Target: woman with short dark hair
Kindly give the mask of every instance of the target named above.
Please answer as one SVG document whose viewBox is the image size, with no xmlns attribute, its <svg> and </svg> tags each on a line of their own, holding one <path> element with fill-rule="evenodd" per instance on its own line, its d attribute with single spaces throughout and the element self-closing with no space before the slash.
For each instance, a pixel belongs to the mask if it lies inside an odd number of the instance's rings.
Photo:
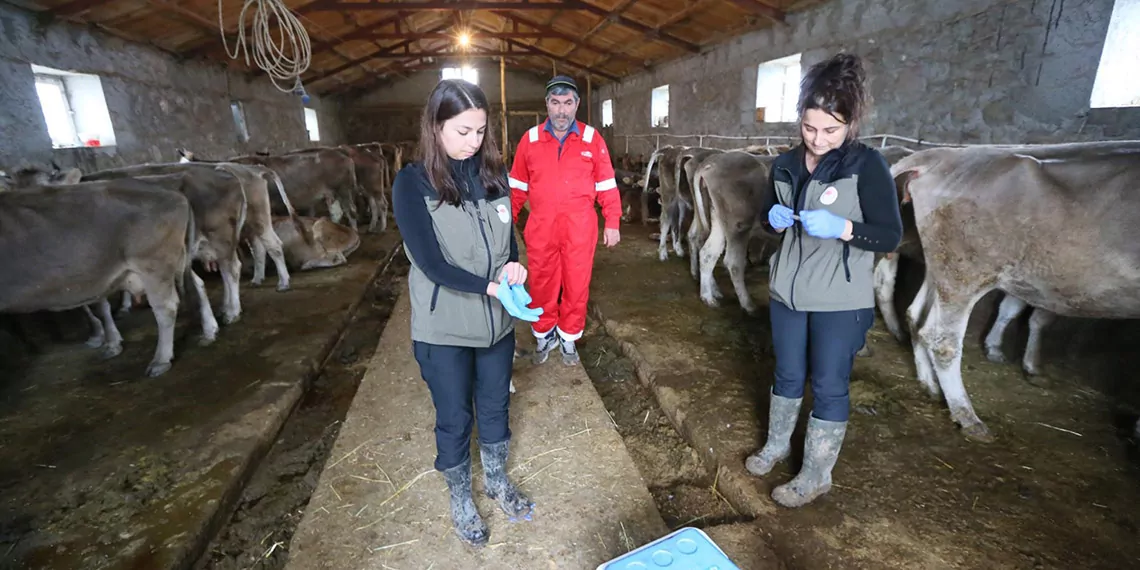
<svg viewBox="0 0 1140 570">
<path fill-rule="evenodd" d="M 802 81 L 799 110 L 802 144 L 780 155 L 772 164 L 767 217 L 772 231 L 782 235 L 781 246 L 770 261 L 770 314 L 776 366 L 766 444 L 745 461 L 748 471 L 762 476 L 790 455 L 790 444 L 810 370 L 813 399 L 812 412 L 808 420 L 803 465 L 795 479 L 774 489 L 771 496 L 779 505 L 799 507 L 830 491 L 832 472 L 845 435 L 849 411 L 849 379 L 856 352 L 861 349 L 874 318 L 873 265 L 875 252 L 892 252 L 900 243 L 902 227 L 895 187 L 883 155 L 857 141 L 858 128 L 866 115 L 868 104 L 862 65 L 858 56 L 840 53 L 810 68 Z"/>
<path fill-rule="evenodd" d="M 511 433 L 509 427 L 509 391 L 515 342 L 515 318 L 535 322 L 542 310 L 526 308 L 531 299 L 523 287 L 528 273 L 521 263 L 513 229 L 510 198 L 505 167 L 487 123 L 489 105 L 481 88 L 463 80 L 443 80 L 433 89 L 422 115 L 418 159 L 402 168 L 393 182 L 393 210 L 411 266 L 408 278 L 412 313 L 411 328 L 414 354 L 430 391 L 436 414 L 436 469 L 443 473 L 450 492 L 451 517 L 457 534 L 470 545 L 484 546 L 490 537 L 472 499 L 470 441 L 473 424 L 477 419 L 486 493 L 512 518 L 528 517 L 533 504 L 507 478 L 506 467 Z"/>
</svg>

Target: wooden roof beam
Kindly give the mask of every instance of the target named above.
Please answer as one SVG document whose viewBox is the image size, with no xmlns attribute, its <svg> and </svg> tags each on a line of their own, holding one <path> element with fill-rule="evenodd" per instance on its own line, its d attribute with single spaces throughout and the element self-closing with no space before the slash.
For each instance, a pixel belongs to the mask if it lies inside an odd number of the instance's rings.
<svg viewBox="0 0 1140 570">
<path fill-rule="evenodd" d="M 571 42 L 598 53 L 612 58 L 621 59 L 633 64 L 640 63 L 633 58 L 622 53 L 610 51 L 592 44 L 587 40 L 590 35 L 576 37 L 559 31 L 551 27 L 516 14 L 505 11 L 494 11 L 496 15 L 509 20 L 516 24 L 521 23 L 549 36 Z M 568 58 L 569 53 L 561 55 Z"/>
<path fill-rule="evenodd" d="M 532 2 L 528 0 L 519 2 L 498 1 L 476 2 L 472 1 L 452 2 L 441 0 L 429 0 L 425 2 L 411 2 L 405 1 L 383 2 L 375 0 L 368 2 L 348 2 L 341 0 L 322 0 L 306 6 L 312 10 L 389 10 L 422 11 L 511 10 L 515 11 L 530 10 L 578 10 L 592 13 L 639 32 L 651 39 L 667 43 L 694 53 L 699 53 L 699 46 L 672 35 L 658 31 L 649 26 L 580 0 L 566 0 L 562 2 Z"/>
<path fill-rule="evenodd" d="M 333 69 L 320 73 L 304 82 L 312 84 L 330 77 L 348 69 L 386 55 L 395 53 L 399 50 L 407 47 L 420 40 L 412 39 L 402 41 L 387 47 L 383 48 L 376 52 L 349 61 L 344 64 Z M 423 32 L 436 32 L 444 29 L 451 25 L 450 22 L 443 22 Z"/>
<path fill-rule="evenodd" d="M 618 24 L 642 33 L 647 38 L 671 44 L 693 53 L 700 53 L 700 47 L 675 36 L 653 28 L 649 26 L 620 15 L 611 13 L 607 10 L 581 1 L 575 0 L 581 10 L 587 11 L 611 20 Z"/>
<path fill-rule="evenodd" d="M 477 2 L 468 0 L 457 2 L 450 2 L 442 0 L 429 0 L 425 2 L 405 1 L 391 1 L 351 2 L 339 0 L 322 0 L 303 7 L 305 12 L 320 11 L 344 11 L 385 10 L 418 11 L 456 11 L 479 10 L 547 10 L 572 8 L 567 4 L 577 4 L 576 0 L 569 2 L 532 2 L 528 0 L 520 2 L 498 1 Z"/>
<path fill-rule="evenodd" d="M 563 55 L 570 56 L 585 44 L 585 39 L 593 36 L 606 28 L 614 22 L 608 18 L 603 18 L 588 31 L 578 38 L 573 41 L 572 48 Z M 612 9 L 612 14 L 621 15 L 633 4 L 638 0 L 622 0 L 619 4 Z"/>
<path fill-rule="evenodd" d="M 772 6 L 761 0 L 729 0 L 734 4 L 747 11 L 761 16 L 774 22 L 782 24 L 786 23 L 786 15 L 783 11 Z"/>
</svg>

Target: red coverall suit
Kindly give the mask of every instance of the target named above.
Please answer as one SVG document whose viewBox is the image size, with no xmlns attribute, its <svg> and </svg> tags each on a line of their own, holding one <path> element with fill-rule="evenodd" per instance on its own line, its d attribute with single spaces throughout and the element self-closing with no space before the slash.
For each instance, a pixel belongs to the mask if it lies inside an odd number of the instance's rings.
<svg viewBox="0 0 1140 570">
<path fill-rule="evenodd" d="M 576 120 L 561 145 L 548 127 L 550 121 L 531 128 L 519 143 L 509 177 L 509 184 L 512 189 L 512 209 L 516 224 L 519 212 L 529 197 L 532 209 L 523 235 L 527 251 L 532 308 L 542 307 L 543 313 L 531 329 L 540 339 L 556 327 L 562 340 L 573 341 L 581 337 L 585 326 L 588 296 L 594 255 L 598 238 L 598 221 L 594 206 L 595 201 L 601 205 L 606 229 L 618 229 L 620 220 L 621 203 L 611 159 L 605 142 L 594 128 Z"/>
</svg>

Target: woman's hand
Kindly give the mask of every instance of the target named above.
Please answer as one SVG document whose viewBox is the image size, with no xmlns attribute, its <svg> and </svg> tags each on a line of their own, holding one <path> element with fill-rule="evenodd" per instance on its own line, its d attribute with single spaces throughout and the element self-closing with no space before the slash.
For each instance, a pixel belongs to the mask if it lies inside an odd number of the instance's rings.
<svg viewBox="0 0 1140 570">
<path fill-rule="evenodd" d="M 509 285 L 518 285 L 525 284 L 528 274 L 527 270 L 524 266 L 517 262 L 508 262 L 503 269 L 503 274 L 506 278 Z"/>
</svg>

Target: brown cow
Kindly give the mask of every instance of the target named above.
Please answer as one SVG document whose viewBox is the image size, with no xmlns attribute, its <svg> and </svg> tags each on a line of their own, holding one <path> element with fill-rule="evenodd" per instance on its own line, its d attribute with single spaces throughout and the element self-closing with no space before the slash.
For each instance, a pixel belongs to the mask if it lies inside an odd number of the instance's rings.
<svg viewBox="0 0 1140 570">
<path fill-rule="evenodd" d="M 366 145 L 346 146 L 340 147 L 347 152 L 353 161 L 357 180 L 361 193 L 368 203 L 370 215 L 369 232 L 373 233 L 387 231 L 387 215 L 389 204 L 387 192 L 390 182 L 388 165 L 379 146 Z"/>
<path fill-rule="evenodd" d="M 240 262 L 238 248 L 247 213 L 247 199 L 239 177 L 222 169 L 189 167 L 174 165 L 157 165 L 155 172 L 161 172 L 163 168 L 171 168 L 170 174 L 134 175 L 124 172 L 134 168 L 146 173 L 148 165 L 93 173 L 83 176 L 83 181 L 94 181 L 130 178 L 150 182 L 166 189 L 181 192 L 189 199 L 195 218 L 197 232 L 193 257 L 199 261 L 209 270 L 220 271 L 223 282 L 224 296 L 222 314 L 224 324 L 237 323 L 241 314 L 240 291 Z"/>
<path fill-rule="evenodd" d="M 242 165 L 234 163 L 207 163 L 182 162 L 174 163 L 146 164 L 100 171 L 86 175 L 83 180 L 97 180 L 130 177 L 176 174 L 189 171 L 197 171 L 203 178 L 214 178 L 219 185 L 233 184 L 230 175 L 237 180 L 246 198 L 247 208 L 245 223 L 241 230 L 241 239 L 248 243 L 253 253 L 253 285 L 261 285 L 265 277 L 265 258 L 267 254 L 273 261 L 278 275 L 277 291 L 287 291 L 290 286 L 290 278 L 284 257 L 281 240 L 274 230 L 268 188 L 268 183 L 273 182 L 279 197 L 292 217 L 296 217 L 296 213 L 285 192 L 278 175 L 270 169 L 255 165 Z"/>
<path fill-rule="evenodd" d="M 292 269 L 299 271 L 338 266 L 347 263 L 347 256 L 357 249 L 360 243 L 359 234 L 350 227 L 335 223 L 326 218 L 299 217 L 311 239 L 305 240 L 288 217 L 274 217 L 274 226 L 283 241 L 286 261 Z"/>
<path fill-rule="evenodd" d="M 903 223 L 903 237 L 899 248 L 891 254 L 883 255 L 877 254 L 874 275 L 876 302 L 886 327 L 899 342 L 909 342 L 909 335 L 902 327 L 894 305 L 895 288 L 900 257 L 919 264 L 924 264 L 923 252 L 914 218 L 913 206 L 909 201 L 900 205 Z M 1040 359 L 1041 333 L 1057 316 L 1046 310 L 1030 308 L 1021 300 L 1009 295 L 1004 295 L 998 309 L 997 317 L 986 337 L 984 343 L 988 360 L 995 362 L 1006 362 L 1002 346 L 1003 335 L 1009 324 L 1028 308 L 1032 311 L 1029 321 L 1029 333 L 1022 363 L 1024 371 L 1031 376 L 1040 375 Z M 898 146 L 890 146 L 879 150 L 891 166 L 914 152 L 913 150 Z M 870 346 L 865 346 L 861 354 L 866 356 Z"/>
<path fill-rule="evenodd" d="M 194 217 L 188 198 L 180 193 L 167 190 L 163 185 L 135 179 L 60 185 L 36 185 L 34 181 L 43 179 L 40 172 L 24 178 L 17 190 L 0 193 L 0 267 L 20 269 L 0 272 L 0 312 L 25 313 L 44 310 L 59 311 L 99 302 L 105 325 L 109 325 L 106 355 L 118 354 L 121 337 L 114 325 L 105 297 L 121 289 L 148 296 L 158 325 L 157 350 L 146 371 L 149 376 L 158 376 L 171 368 L 174 329 L 184 276 L 190 275 L 201 306 L 204 343 L 214 340 L 217 329 L 201 280 L 191 271 L 190 261 L 194 243 Z M 73 182 L 79 178 L 75 170 L 63 182 Z"/>
<path fill-rule="evenodd" d="M 1140 195 L 1133 189 L 1140 176 L 1140 143 L 1132 141 L 1028 146 L 993 146 L 923 150 L 901 160 L 891 168 L 904 200 L 911 199 L 926 264 L 926 279 L 906 313 L 912 334 L 918 379 L 932 394 L 943 393 L 953 418 L 968 437 L 989 441 L 991 435 L 972 407 L 961 377 L 962 343 L 969 314 L 976 302 L 993 289 L 1000 289 L 1034 307 L 1060 315 L 1093 318 L 1140 318 L 1140 247 L 1127 231 L 1140 223 Z M 1063 240 L 1054 239 L 1053 229 L 1070 228 Z"/>
<path fill-rule="evenodd" d="M 696 171 L 693 182 L 696 206 L 695 218 L 708 229 L 708 236 L 699 251 L 700 297 L 709 306 L 718 306 L 722 296 L 713 277 L 713 271 L 722 253 L 740 304 L 751 315 L 757 310 L 744 281 L 748 245 L 753 235 L 769 241 L 779 239 L 764 232 L 759 222 L 766 210 L 769 170 L 776 156 L 757 156 L 738 149 L 708 156 Z"/>
<path fill-rule="evenodd" d="M 681 227 L 683 226 L 685 205 L 678 195 L 677 182 L 677 158 L 686 147 L 669 145 L 660 148 L 651 155 L 646 171 L 645 181 L 652 177 L 656 165 L 659 179 L 658 191 L 661 207 L 658 255 L 661 261 L 668 260 L 667 238 L 672 237 L 674 251 L 679 256 L 684 257 L 684 249 L 680 237 Z"/>
<path fill-rule="evenodd" d="M 289 200 L 295 207 L 306 209 L 313 215 L 315 205 L 321 201 L 325 202 L 332 220 L 339 221 L 343 215 L 348 218 L 350 224 L 355 230 L 357 221 L 354 196 L 357 191 L 357 180 L 353 161 L 345 151 L 333 148 L 320 148 L 311 150 L 302 150 L 287 154 L 274 156 L 252 155 L 235 157 L 222 161 L 209 161 L 200 159 L 190 150 L 178 149 L 180 156 L 187 161 L 208 163 L 225 162 L 263 166 L 271 169 L 279 175 Z M 289 214 L 283 204 L 274 203 L 274 214 L 285 215 Z"/>
<path fill-rule="evenodd" d="M 724 150 L 701 147 L 693 147 L 682 152 L 680 156 L 680 165 L 681 175 L 678 180 L 678 184 L 682 184 L 688 188 L 687 192 L 694 197 L 693 200 L 695 205 L 695 187 L 693 183 L 697 170 L 710 157 L 724 152 Z M 690 271 L 694 280 L 699 279 L 699 251 L 707 239 L 709 230 L 700 218 L 695 213 L 687 235 L 690 254 Z M 707 198 L 707 189 L 703 189 L 705 193 L 703 197 Z"/>
</svg>

